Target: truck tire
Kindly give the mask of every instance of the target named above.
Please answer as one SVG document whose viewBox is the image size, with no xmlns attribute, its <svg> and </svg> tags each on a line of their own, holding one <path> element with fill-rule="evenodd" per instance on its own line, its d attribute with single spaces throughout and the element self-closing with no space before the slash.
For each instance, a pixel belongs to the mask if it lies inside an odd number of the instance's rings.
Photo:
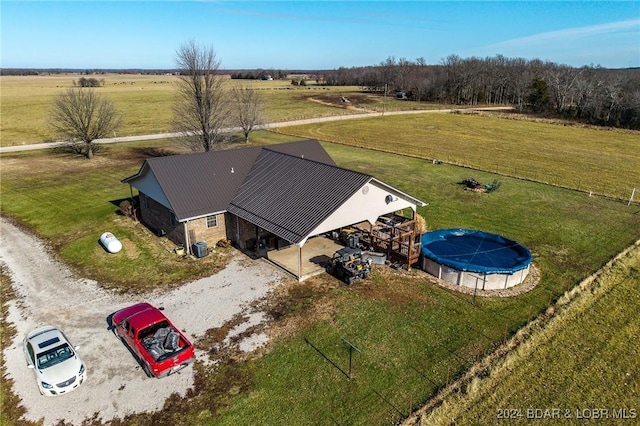
<svg viewBox="0 0 640 426">
<path fill-rule="evenodd" d="M 353 281 L 353 278 L 349 276 L 345 276 L 344 278 L 344 282 L 348 285 L 351 285 Z"/>
<path fill-rule="evenodd" d="M 147 376 L 147 377 L 152 378 L 154 377 L 149 368 L 144 362 L 142 362 L 142 366 L 144 371 Z"/>
</svg>

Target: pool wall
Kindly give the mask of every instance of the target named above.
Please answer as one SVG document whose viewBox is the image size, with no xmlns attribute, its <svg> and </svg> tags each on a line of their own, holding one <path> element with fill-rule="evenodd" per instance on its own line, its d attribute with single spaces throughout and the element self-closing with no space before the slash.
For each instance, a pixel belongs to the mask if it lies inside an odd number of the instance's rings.
<svg viewBox="0 0 640 426">
<path fill-rule="evenodd" d="M 455 285 L 482 290 L 498 290 L 510 288 L 523 282 L 528 275 L 532 257 L 530 251 L 519 243 L 496 234 L 492 234 L 481 231 L 465 229 L 443 229 L 423 234 L 422 239 L 423 244 L 421 266 L 423 270 L 440 279 Z"/>
<path fill-rule="evenodd" d="M 476 288 L 479 290 L 494 290 L 505 289 L 520 284 L 527 276 L 529 272 L 529 266 L 512 274 L 502 274 L 496 273 L 492 274 L 488 274 L 458 270 L 438 263 L 431 259 L 423 257 L 422 265 L 422 269 L 438 278 L 456 285 L 472 288 Z"/>
</svg>

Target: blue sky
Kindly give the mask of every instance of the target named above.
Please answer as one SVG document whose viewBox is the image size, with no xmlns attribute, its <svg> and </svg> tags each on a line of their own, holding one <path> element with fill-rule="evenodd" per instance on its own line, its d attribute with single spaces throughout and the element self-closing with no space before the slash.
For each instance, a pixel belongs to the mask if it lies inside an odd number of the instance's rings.
<svg viewBox="0 0 640 426">
<path fill-rule="evenodd" d="M 507 57 L 536 58 L 573 66 L 592 65 L 615 68 L 640 66 L 640 1 L 312 1 L 38 1 L 2 0 L 0 4 L 1 24 L 1 66 L 7 68 L 159 68 L 166 69 L 175 67 L 175 52 L 182 43 L 191 40 L 205 46 L 213 46 L 224 69 L 330 69 L 378 64 L 388 58 L 415 60 L 423 57 L 428 64 L 436 64 L 450 55 L 486 57 L 501 54 Z"/>
</svg>

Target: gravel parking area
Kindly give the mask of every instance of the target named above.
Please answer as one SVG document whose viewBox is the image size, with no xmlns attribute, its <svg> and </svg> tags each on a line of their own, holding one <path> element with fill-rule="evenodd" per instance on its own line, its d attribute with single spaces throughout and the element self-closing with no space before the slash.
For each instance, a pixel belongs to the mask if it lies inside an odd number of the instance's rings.
<svg viewBox="0 0 640 426">
<path fill-rule="evenodd" d="M 183 395 L 193 384 L 193 368 L 189 367 L 176 374 L 159 380 L 147 378 L 128 350 L 108 328 L 107 319 L 112 312 L 142 300 L 164 309 L 165 314 L 193 341 L 204 334 L 206 330 L 221 326 L 239 314 L 245 314 L 248 320 L 237 327 L 240 331 L 265 321 L 264 316 L 250 307 L 252 302 L 263 298 L 276 286 L 290 278 L 274 266 L 238 255 L 232 259 L 227 267 L 215 275 L 192 282 L 166 293 L 155 293 L 135 298 L 111 294 L 103 289 L 94 281 L 75 276 L 62 264 L 53 258 L 42 243 L 5 220 L 0 220 L 0 262 L 4 263 L 9 271 L 18 297 L 9 303 L 9 321 L 15 325 L 18 335 L 3 348 L 7 375 L 14 380 L 13 390 L 20 398 L 27 411 L 25 419 L 36 421 L 42 418 L 46 426 L 63 420 L 77 425 L 97 412 L 103 421 L 129 414 L 160 409 L 172 393 Z M 87 368 L 87 378 L 81 386 L 71 393 L 53 397 L 46 397 L 39 394 L 32 371 L 27 368 L 22 343 L 24 336 L 33 329 L 44 324 L 56 325 L 63 329 L 75 345 L 81 346 L 79 352 Z M 252 335 L 240 343 L 240 349 L 249 351 L 265 343 L 267 335 Z M 207 362 L 207 354 L 198 353 L 199 360 Z"/>
</svg>

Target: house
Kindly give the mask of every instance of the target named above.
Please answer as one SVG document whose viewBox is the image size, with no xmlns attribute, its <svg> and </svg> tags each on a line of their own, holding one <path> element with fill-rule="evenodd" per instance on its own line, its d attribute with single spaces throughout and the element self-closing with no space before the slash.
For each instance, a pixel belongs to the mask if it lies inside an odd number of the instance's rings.
<svg viewBox="0 0 640 426">
<path fill-rule="evenodd" d="M 241 249 L 264 253 L 290 248 L 297 256 L 297 265 L 285 267 L 300 280 L 304 279 L 303 266 L 304 257 L 302 249 L 310 239 L 344 227 L 363 222 L 375 224 L 379 216 L 409 208 L 415 213 L 416 208 L 424 203 L 367 174 L 338 167 L 317 140 L 306 140 L 281 144 L 152 158 L 145 160 L 138 173 L 121 181 L 138 192 L 140 218 L 143 223 L 154 231 L 191 250 L 194 243 L 203 241 L 212 246 L 222 239 L 228 239 Z"/>
</svg>

